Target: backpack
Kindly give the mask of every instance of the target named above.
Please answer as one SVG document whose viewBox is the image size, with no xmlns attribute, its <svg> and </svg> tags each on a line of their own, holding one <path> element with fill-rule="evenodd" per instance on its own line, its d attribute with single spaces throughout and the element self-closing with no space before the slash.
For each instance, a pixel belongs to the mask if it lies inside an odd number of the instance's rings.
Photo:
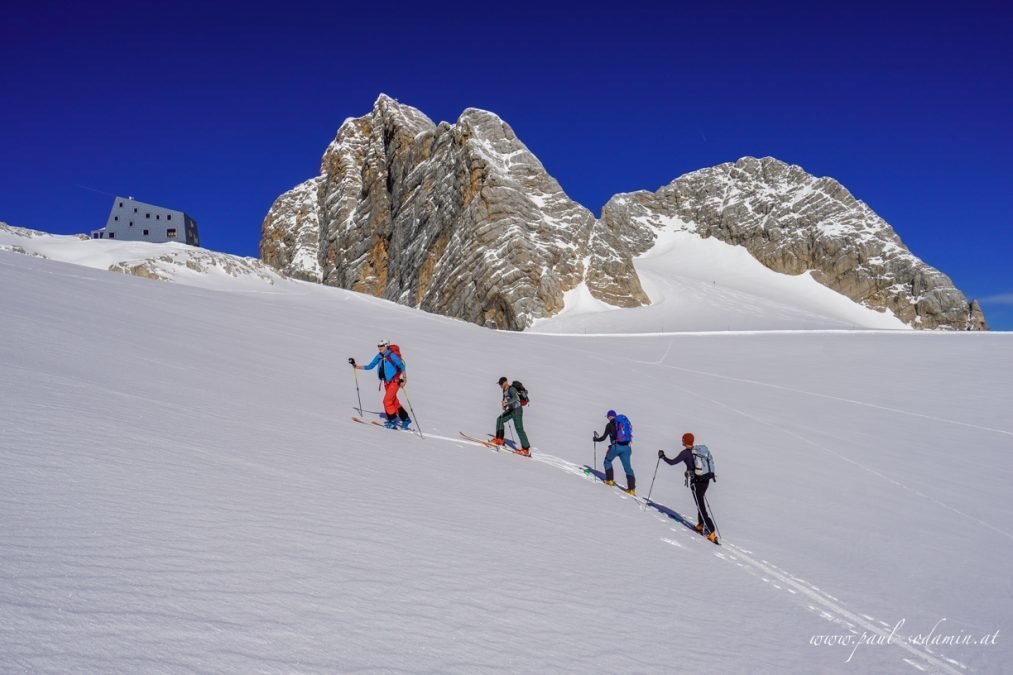
<svg viewBox="0 0 1013 675">
<path fill-rule="evenodd" d="M 715 470 L 715 465 L 713 457 L 706 445 L 695 445 L 692 449 L 694 469 L 694 474 L 700 478 L 709 474 L 714 478 Z"/>
<path fill-rule="evenodd" d="M 530 402 L 529 395 L 528 391 L 520 381 L 514 381 L 510 384 L 517 392 L 521 406 L 526 406 Z"/>
<path fill-rule="evenodd" d="M 620 414 L 614 418 L 615 440 L 615 444 L 629 444 L 632 440 L 632 425 L 627 416 Z"/>
<path fill-rule="evenodd" d="M 391 344 L 387 347 L 387 351 L 382 360 L 385 367 L 388 364 L 397 371 L 398 369 L 394 362 L 389 356 L 392 353 L 396 354 L 401 360 L 402 364 L 407 365 L 401 353 L 399 345 Z M 378 377 L 382 382 L 384 379 L 384 370 L 379 368 L 377 370 Z"/>
</svg>

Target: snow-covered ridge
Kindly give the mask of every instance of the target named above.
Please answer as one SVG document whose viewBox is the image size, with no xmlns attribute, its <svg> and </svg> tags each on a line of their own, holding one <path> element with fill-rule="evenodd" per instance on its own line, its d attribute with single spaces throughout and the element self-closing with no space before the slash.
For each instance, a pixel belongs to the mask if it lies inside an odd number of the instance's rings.
<svg viewBox="0 0 1013 675">
<path fill-rule="evenodd" d="M 85 235 L 54 235 L 0 222 L 0 251 L 6 251 L 152 279 L 202 287 L 235 289 L 250 286 L 261 288 L 265 285 L 273 285 L 285 278 L 257 259 L 216 252 L 180 243 L 157 243 L 100 239 L 92 239 Z"/>
<path fill-rule="evenodd" d="M 626 238 L 630 247 L 639 253 L 645 251 L 659 229 L 677 221 L 683 230 L 743 247 L 769 270 L 792 275 L 809 273 L 818 282 L 869 308 L 890 311 L 910 327 L 967 330 L 986 330 L 985 319 L 977 302 L 969 301 L 944 274 L 920 260 L 905 247 L 892 227 L 832 178 L 813 176 L 800 167 L 769 157 L 759 159 L 749 157 L 689 173 L 653 193 L 643 191 L 615 196 L 603 210 L 603 219 Z"/>
<path fill-rule="evenodd" d="M 634 259 L 634 265 L 652 304 L 635 308 L 616 308 L 593 297 L 584 284 L 567 293 L 565 310 L 550 318 L 536 321 L 530 330 L 541 333 L 597 334 L 615 333 L 642 334 L 675 332 L 765 330 L 862 329 L 902 330 L 910 328 L 889 311 L 877 311 L 859 304 L 816 281 L 809 272 L 797 275 L 779 274 L 764 266 L 743 247 L 725 243 L 715 238 L 701 238 L 693 232 L 691 225 L 674 219 L 656 228 L 654 245 L 644 254 Z"/>
</svg>

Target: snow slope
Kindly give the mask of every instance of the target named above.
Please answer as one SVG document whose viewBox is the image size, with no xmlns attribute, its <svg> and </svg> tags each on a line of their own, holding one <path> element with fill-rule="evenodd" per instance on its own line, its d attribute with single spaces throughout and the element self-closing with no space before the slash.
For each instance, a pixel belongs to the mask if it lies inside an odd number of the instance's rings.
<svg viewBox="0 0 1013 675">
<path fill-rule="evenodd" d="M 633 308 L 618 308 L 595 299 L 583 284 L 566 294 L 564 310 L 551 318 L 537 320 L 530 330 L 545 333 L 643 333 L 702 330 L 854 329 L 909 329 L 890 312 L 881 312 L 863 306 L 819 283 L 808 273 L 796 276 L 778 273 L 766 268 L 743 247 L 727 244 L 715 238 L 702 238 L 682 223 L 677 223 L 660 230 L 653 248 L 633 261 L 642 285 L 651 300 L 651 305 Z"/>
<path fill-rule="evenodd" d="M 888 332 L 572 337 L 491 331 L 356 294 L 282 279 L 258 294 L 165 284 L 0 251 L 0 671 L 461 672 L 1000 672 L 1009 666 L 1013 547 L 1012 335 Z M 665 515 L 584 477 L 578 467 L 593 456 L 589 436 L 610 406 L 630 414 L 635 427 L 634 464 L 643 494 L 650 485 L 658 446 L 671 450 L 682 431 L 692 431 L 715 452 L 720 478 L 708 494 L 726 543 L 717 548 Z M 378 337 L 398 340 L 408 358 L 411 401 L 428 439 L 352 423 L 355 389 L 345 358 L 368 358 Z M 491 432 L 501 374 L 524 381 L 534 397 L 525 421 L 536 450 L 533 461 L 457 441 L 457 431 Z M 691 518 L 690 497 L 678 469 L 661 465 L 652 497 Z M 934 628 L 937 634 L 999 634 L 998 645 L 920 647 L 901 639 Z M 890 644 L 826 647 L 812 636 L 868 634 L 881 642 L 903 620 Z M 373 375 L 358 378 L 366 409 L 378 410 Z"/>
<path fill-rule="evenodd" d="M 104 270 L 114 271 L 157 280 L 234 291 L 240 290 L 257 291 L 284 278 L 256 259 L 236 256 L 174 242 L 163 243 L 102 239 L 91 239 L 84 235 L 55 235 L 31 229 L 16 227 L 0 222 L 0 252 L 12 252 Z"/>
</svg>

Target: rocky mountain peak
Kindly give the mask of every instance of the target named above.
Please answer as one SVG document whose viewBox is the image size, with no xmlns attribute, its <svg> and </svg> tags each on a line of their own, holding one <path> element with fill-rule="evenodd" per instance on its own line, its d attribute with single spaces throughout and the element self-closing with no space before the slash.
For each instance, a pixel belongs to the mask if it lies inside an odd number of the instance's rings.
<svg viewBox="0 0 1013 675">
<path fill-rule="evenodd" d="M 568 198 L 506 123 L 490 112 L 468 108 L 454 124 L 435 124 L 420 112 L 381 95 L 370 114 L 345 121 L 324 154 L 319 175 L 278 198 L 264 222 L 261 255 L 266 262 L 292 276 L 365 292 L 409 305 L 498 328 L 522 329 L 536 318 L 552 315 L 563 307 L 563 292 L 577 285 L 584 276 L 583 252 L 595 217 Z"/>
<path fill-rule="evenodd" d="M 811 273 L 816 280 L 868 307 L 892 311 L 907 324 L 922 328 L 985 329 L 978 304 L 969 302 L 947 277 L 911 254 L 891 227 L 836 180 L 812 176 L 803 169 L 771 157 L 747 158 L 686 174 L 655 192 L 640 191 L 616 195 L 604 206 L 600 220 L 570 198 L 505 122 L 492 112 L 467 108 L 454 123 L 433 123 L 423 112 L 380 94 L 368 115 L 346 119 L 322 156 L 320 174 L 278 197 L 264 220 L 260 255 L 266 263 L 290 276 L 355 290 L 490 327 L 520 330 L 563 309 L 563 293 L 584 282 L 593 297 L 620 308 L 649 304 L 632 260 L 650 250 L 661 230 L 675 228 L 742 246 L 769 269 L 788 274 Z"/>
<path fill-rule="evenodd" d="M 622 194 L 604 218 L 633 218 L 642 225 L 655 225 L 660 219 L 677 220 L 686 230 L 744 247 L 766 267 L 786 274 L 810 273 L 818 281 L 860 303 L 876 309 L 888 309 L 906 323 L 921 328 L 983 329 L 986 325 L 978 307 L 971 304 L 947 277 L 911 254 L 891 226 L 834 179 L 814 177 L 800 167 L 772 158 L 747 158 L 686 174 L 654 193 Z"/>
</svg>

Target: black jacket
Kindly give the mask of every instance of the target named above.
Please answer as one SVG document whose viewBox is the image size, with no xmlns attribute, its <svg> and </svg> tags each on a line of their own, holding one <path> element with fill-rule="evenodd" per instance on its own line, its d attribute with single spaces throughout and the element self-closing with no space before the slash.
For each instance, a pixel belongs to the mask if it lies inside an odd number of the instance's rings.
<svg viewBox="0 0 1013 675">
<path fill-rule="evenodd" d="M 695 475 L 695 468 L 693 460 L 693 450 L 690 448 L 685 448 L 673 459 L 669 459 L 666 455 L 662 458 L 668 465 L 675 465 L 680 463 L 684 463 L 686 467 L 686 471 L 691 477 L 694 482 L 705 482 L 714 478 L 714 474 L 709 473 L 701 476 Z"/>
</svg>

